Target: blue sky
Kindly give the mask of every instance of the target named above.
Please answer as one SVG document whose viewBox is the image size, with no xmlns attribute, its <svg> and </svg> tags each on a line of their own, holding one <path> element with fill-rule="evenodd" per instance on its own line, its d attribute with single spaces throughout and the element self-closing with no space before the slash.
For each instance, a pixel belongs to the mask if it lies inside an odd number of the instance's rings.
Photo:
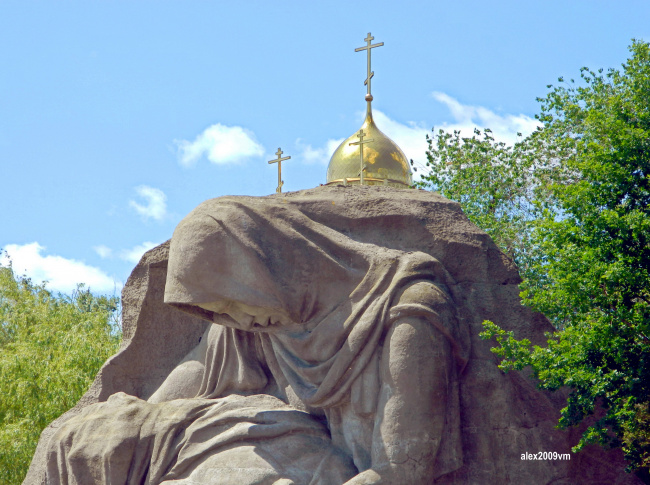
<svg viewBox="0 0 650 485">
<path fill-rule="evenodd" d="M 338 143 L 360 127 L 364 108 L 366 56 L 353 50 L 362 46 L 368 32 L 385 45 L 373 50 L 373 108 L 378 127 L 396 141 L 410 159 L 425 162 L 426 138 L 432 127 L 452 129 L 492 128 L 500 140 L 512 141 L 516 133 L 534 130 L 537 100 L 559 76 L 578 78 L 580 67 L 620 67 L 632 38 L 650 41 L 650 1 L 402 1 L 255 2 L 177 1 L 0 1 L 0 246 L 11 255 L 15 270 L 60 291 L 70 291 L 79 281 L 102 293 L 118 292 L 143 251 L 170 238 L 177 222 L 203 200 L 228 194 L 263 195 L 274 193 L 277 182 L 277 166 L 267 164 L 279 146 L 293 159 L 282 164 L 285 192 L 323 184 L 329 156 Z"/>
</svg>

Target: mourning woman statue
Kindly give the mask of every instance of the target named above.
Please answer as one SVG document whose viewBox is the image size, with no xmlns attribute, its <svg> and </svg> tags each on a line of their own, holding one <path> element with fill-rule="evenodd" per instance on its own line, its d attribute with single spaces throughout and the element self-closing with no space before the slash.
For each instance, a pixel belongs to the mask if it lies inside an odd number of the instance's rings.
<svg viewBox="0 0 650 485">
<path fill-rule="evenodd" d="M 203 202 L 178 225 L 171 242 L 164 302 L 212 322 L 201 341 L 175 369 L 147 402 L 120 392 L 105 402 L 92 405 L 64 424 L 51 439 L 48 451 L 48 483 L 208 484 L 425 484 L 462 466 L 458 379 L 468 359 L 468 330 L 460 327 L 450 289 L 452 279 L 439 261 L 424 252 L 397 250 L 363 239 L 324 222 L 317 207 L 297 204 L 289 197 L 226 197 Z"/>
</svg>

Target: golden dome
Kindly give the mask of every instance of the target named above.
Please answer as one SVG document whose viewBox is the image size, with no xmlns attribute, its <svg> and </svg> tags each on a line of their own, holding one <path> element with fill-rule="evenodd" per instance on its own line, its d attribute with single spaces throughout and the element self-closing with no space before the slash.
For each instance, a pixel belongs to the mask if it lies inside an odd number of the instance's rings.
<svg viewBox="0 0 650 485">
<path fill-rule="evenodd" d="M 396 187 L 406 188 L 412 185 L 412 175 L 408 160 L 398 145 L 378 129 L 373 120 L 370 104 L 372 98 L 367 99 L 368 105 L 366 118 L 361 128 L 365 136 L 372 141 L 363 141 L 363 164 L 365 168 L 363 179 L 364 185 L 386 185 Z M 334 152 L 328 165 L 326 185 L 339 184 L 359 184 L 361 162 L 360 157 L 359 132 L 355 132 L 352 136 L 342 142 Z"/>
</svg>

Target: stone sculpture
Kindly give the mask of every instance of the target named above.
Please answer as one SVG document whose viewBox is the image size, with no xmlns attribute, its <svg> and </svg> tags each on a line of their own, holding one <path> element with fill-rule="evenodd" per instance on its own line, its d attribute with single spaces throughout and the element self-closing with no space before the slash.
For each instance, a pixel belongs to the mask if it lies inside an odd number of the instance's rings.
<svg viewBox="0 0 650 485">
<path fill-rule="evenodd" d="M 483 319 L 489 318 L 540 344 L 549 322 L 519 305 L 516 270 L 485 234 L 469 223 L 457 204 L 429 192 L 378 187 L 335 186 L 265 197 L 225 197 L 204 202 L 181 222 L 170 242 L 146 254 L 124 289 L 124 343 L 120 352 L 106 363 L 88 394 L 75 408 L 45 429 L 25 483 L 270 484 L 589 483 L 637 483 L 635 477 L 624 473 L 620 456 L 594 448 L 569 460 L 525 461 L 520 455 L 541 451 L 569 453 L 578 435 L 554 429 L 559 405 L 519 373 L 502 374 L 487 342 L 477 339 Z"/>
</svg>

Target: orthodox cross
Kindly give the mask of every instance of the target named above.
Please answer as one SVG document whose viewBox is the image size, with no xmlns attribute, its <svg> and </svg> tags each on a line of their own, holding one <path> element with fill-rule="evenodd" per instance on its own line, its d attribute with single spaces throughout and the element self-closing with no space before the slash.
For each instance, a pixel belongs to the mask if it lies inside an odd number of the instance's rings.
<svg viewBox="0 0 650 485">
<path fill-rule="evenodd" d="M 278 158 L 267 162 L 270 164 L 278 162 L 278 186 L 276 189 L 277 194 L 282 192 L 282 187 L 284 183 L 281 177 L 281 162 L 287 160 L 291 158 L 290 156 L 284 157 L 280 157 L 283 153 L 280 146 L 275 154 L 279 157 Z"/>
<path fill-rule="evenodd" d="M 367 49 L 367 77 L 364 83 L 367 87 L 367 93 L 366 98 L 369 102 L 372 100 L 371 89 L 371 78 L 374 76 L 374 72 L 371 71 L 371 49 L 377 47 L 382 46 L 385 44 L 382 42 L 375 44 L 371 44 L 371 41 L 375 39 L 372 37 L 370 31 L 367 36 L 364 40 L 368 43 L 366 46 L 354 49 L 356 53 Z"/>
<path fill-rule="evenodd" d="M 368 135 L 361 129 L 358 134 L 359 142 L 353 142 L 348 145 L 359 145 L 360 149 L 360 185 L 364 185 L 364 178 L 363 173 L 365 169 L 363 161 L 363 145 L 370 142 L 375 140 L 371 139 L 364 140 L 364 137 Z"/>
</svg>

